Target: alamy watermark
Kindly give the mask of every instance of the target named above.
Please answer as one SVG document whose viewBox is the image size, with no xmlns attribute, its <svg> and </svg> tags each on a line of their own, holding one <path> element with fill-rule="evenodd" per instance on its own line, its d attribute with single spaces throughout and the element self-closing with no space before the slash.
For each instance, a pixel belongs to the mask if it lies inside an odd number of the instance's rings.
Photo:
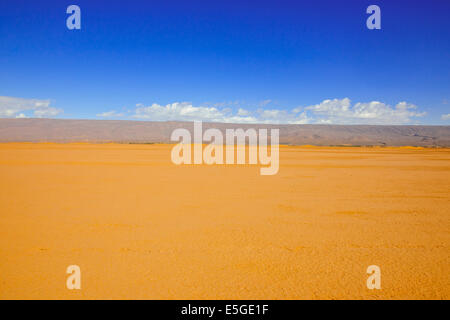
<svg viewBox="0 0 450 320">
<path fill-rule="evenodd" d="M 68 6 L 66 10 L 66 14 L 70 14 L 66 20 L 66 25 L 69 30 L 81 30 L 81 10 L 79 6 L 73 4 Z M 371 15 L 366 19 L 366 25 L 369 30 L 381 29 L 381 8 L 377 5 L 369 5 L 366 10 L 366 13 Z"/>
<path fill-rule="evenodd" d="M 369 274 L 369 277 L 368 277 L 366 282 L 367 288 L 371 290 L 376 289 L 380 290 L 381 288 L 381 270 L 379 266 L 375 265 L 371 265 L 367 267 L 367 274 Z"/>
<path fill-rule="evenodd" d="M 221 130 L 214 128 L 209 128 L 203 133 L 202 121 L 194 121 L 193 142 L 189 130 L 182 128 L 175 129 L 171 135 L 171 141 L 180 142 L 172 148 L 171 155 L 171 159 L 174 164 L 206 164 L 210 165 L 215 164 L 220 165 L 227 164 L 246 164 L 246 150 L 248 150 L 248 164 L 260 164 L 266 166 L 259 169 L 261 175 L 273 175 L 277 173 L 279 169 L 279 129 L 270 129 L 270 137 L 268 137 L 268 129 L 261 129 L 257 130 L 252 128 L 245 130 L 241 128 L 235 129 L 225 129 L 225 145 L 223 134 Z M 268 151 L 268 144 L 270 140 L 270 155 Z M 204 142 L 210 142 L 204 147 Z M 245 144 L 248 138 L 248 146 Z M 193 149 L 193 158 L 192 155 L 192 147 Z"/>
<path fill-rule="evenodd" d="M 79 6 L 77 5 L 71 5 L 67 7 L 66 12 L 66 13 L 71 15 L 66 19 L 66 25 L 69 30 L 75 30 L 73 29 L 80 30 L 81 28 L 81 10 Z"/>
<path fill-rule="evenodd" d="M 380 29 L 381 29 L 381 10 L 379 6 L 375 5 L 371 5 L 367 7 L 366 12 L 366 13 L 371 15 L 366 19 L 366 25 L 369 30 Z"/>
<path fill-rule="evenodd" d="M 81 289 L 81 270 L 79 266 L 77 265 L 69 265 L 66 270 L 66 273 L 69 274 L 66 281 L 66 285 L 67 289 L 72 290 L 77 289 L 77 290 Z"/>
</svg>

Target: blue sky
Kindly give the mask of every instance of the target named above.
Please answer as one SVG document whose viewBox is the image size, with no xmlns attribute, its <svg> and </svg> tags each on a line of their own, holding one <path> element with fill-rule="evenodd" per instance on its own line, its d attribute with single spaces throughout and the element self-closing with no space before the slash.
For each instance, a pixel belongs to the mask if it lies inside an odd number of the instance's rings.
<svg viewBox="0 0 450 320">
<path fill-rule="evenodd" d="M 97 119 L 170 120 L 195 120 L 237 122 L 302 123 L 450 124 L 450 2 L 437 0 L 425 1 L 322 1 L 221 1 L 123 1 L 107 0 L 38 1 L 4 0 L 0 3 L 0 117 L 43 117 Z M 81 30 L 69 30 L 66 26 L 66 7 L 76 3 L 81 9 Z M 366 28 L 367 8 L 372 3 L 381 8 L 381 30 L 370 30 Z"/>
</svg>

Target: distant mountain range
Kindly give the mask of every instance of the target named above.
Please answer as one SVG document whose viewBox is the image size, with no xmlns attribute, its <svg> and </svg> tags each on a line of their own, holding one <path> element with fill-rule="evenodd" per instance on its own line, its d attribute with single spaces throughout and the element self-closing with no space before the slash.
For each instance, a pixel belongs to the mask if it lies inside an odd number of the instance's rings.
<svg viewBox="0 0 450 320">
<path fill-rule="evenodd" d="M 185 128 L 193 132 L 193 122 L 164 122 L 135 121 L 117 120 L 77 120 L 55 119 L 0 119 L 0 142 L 109 142 L 132 143 L 170 143 L 170 135 L 175 128 Z M 280 128 L 280 143 L 294 145 L 349 145 L 356 146 L 360 145 L 381 146 L 433 146 L 450 147 L 450 126 L 395 125 L 382 126 L 378 125 L 279 125 L 245 124 L 208 123 L 203 122 L 203 129 L 216 128 L 223 131 L 227 128 L 256 128 Z"/>
</svg>

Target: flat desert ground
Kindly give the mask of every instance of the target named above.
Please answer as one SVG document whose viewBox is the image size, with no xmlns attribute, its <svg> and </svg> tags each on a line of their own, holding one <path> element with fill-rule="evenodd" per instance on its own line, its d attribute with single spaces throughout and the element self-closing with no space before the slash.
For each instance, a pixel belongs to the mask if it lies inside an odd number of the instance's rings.
<svg viewBox="0 0 450 320">
<path fill-rule="evenodd" d="M 0 143 L 0 298 L 7 299 L 323 299 L 450 299 L 450 149 L 393 148 L 389 147 L 280 147 L 280 172 L 272 176 L 259 175 L 259 165 L 198 166 L 175 166 L 170 159 L 171 145 L 106 144 Z M 81 290 L 68 290 L 66 269 L 70 264 L 81 267 Z M 368 265 L 378 265 L 381 270 L 381 290 L 369 290 L 366 285 Z"/>
</svg>

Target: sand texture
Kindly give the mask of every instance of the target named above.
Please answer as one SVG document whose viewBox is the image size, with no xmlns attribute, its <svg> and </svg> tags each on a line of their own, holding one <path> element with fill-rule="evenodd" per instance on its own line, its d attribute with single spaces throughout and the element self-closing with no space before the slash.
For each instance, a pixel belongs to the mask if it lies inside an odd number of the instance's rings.
<svg viewBox="0 0 450 320">
<path fill-rule="evenodd" d="M 259 165 L 204 166 L 175 166 L 170 160 L 171 145 L 102 144 L 2 143 L 0 150 L 0 298 L 5 299 L 270 299 L 450 299 L 450 149 L 335 147 L 280 147 L 280 172 L 273 176 L 260 176 Z M 81 266 L 82 290 L 67 290 L 66 285 L 66 267 L 73 264 Z M 370 264 L 381 267 L 381 290 L 368 290 L 366 269 Z"/>
</svg>

